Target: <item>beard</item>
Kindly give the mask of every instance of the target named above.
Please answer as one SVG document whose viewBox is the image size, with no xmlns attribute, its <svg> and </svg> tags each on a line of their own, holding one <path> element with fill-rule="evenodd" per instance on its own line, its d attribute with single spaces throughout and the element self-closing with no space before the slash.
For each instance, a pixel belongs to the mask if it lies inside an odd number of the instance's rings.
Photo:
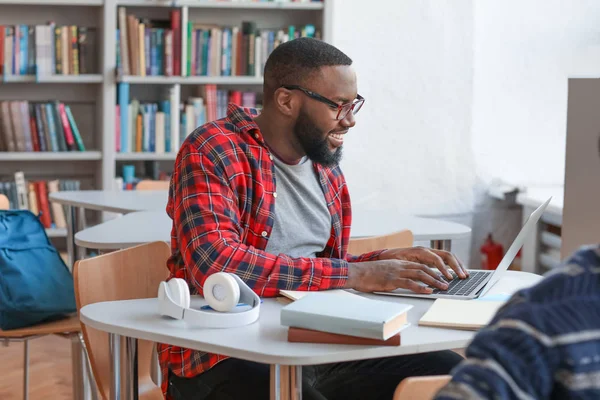
<svg viewBox="0 0 600 400">
<path fill-rule="evenodd" d="M 338 147 L 334 152 L 330 151 L 328 136 L 323 133 L 312 121 L 305 111 L 301 110 L 293 129 L 294 134 L 299 142 L 308 158 L 314 162 L 326 167 L 338 166 L 342 156 L 342 146 Z"/>
</svg>

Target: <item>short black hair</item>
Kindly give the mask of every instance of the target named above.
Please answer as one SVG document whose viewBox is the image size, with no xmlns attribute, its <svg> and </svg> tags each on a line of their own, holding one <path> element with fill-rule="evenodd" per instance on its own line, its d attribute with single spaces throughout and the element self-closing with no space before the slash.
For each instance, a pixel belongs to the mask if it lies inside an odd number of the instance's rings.
<svg viewBox="0 0 600 400">
<path fill-rule="evenodd" d="M 297 38 L 281 44 L 274 49 L 267 59 L 264 69 L 264 83 L 265 101 L 271 96 L 273 92 L 283 85 L 303 85 L 310 76 L 316 72 L 322 67 L 329 66 L 347 66 L 352 64 L 352 59 L 337 48 L 321 40 L 312 38 Z"/>
</svg>

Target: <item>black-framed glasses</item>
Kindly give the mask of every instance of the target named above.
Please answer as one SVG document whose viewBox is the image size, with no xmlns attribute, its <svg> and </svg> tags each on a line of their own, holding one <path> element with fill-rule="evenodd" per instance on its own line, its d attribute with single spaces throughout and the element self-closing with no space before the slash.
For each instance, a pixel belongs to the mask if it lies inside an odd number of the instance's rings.
<svg viewBox="0 0 600 400">
<path fill-rule="evenodd" d="M 357 98 L 353 102 L 342 104 L 341 105 L 315 92 L 302 87 L 297 85 L 283 85 L 282 87 L 289 90 L 299 90 L 308 96 L 316 100 L 328 105 L 333 109 L 337 109 L 337 115 L 335 119 L 340 120 L 344 119 L 348 114 L 351 110 L 354 115 L 358 113 L 365 101 L 363 97 L 357 94 Z"/>
</svg>

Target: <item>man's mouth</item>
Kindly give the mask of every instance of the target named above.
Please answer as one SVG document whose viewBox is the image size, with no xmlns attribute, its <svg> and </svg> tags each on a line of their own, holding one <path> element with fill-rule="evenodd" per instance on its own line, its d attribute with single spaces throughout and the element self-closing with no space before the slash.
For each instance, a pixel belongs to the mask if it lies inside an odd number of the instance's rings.
<svg viewBox="0 0 600 400">
<path fill-rule="evenodd" d="M 335 148 L 339 147 L 343 145 L 344 137 L 343 138 L 344 134 L 348 131 L 343 131 L 345 132 L 337 133 L 331 133 L 328 135 L 328 139 L 331 146 Z"/>
</svg>

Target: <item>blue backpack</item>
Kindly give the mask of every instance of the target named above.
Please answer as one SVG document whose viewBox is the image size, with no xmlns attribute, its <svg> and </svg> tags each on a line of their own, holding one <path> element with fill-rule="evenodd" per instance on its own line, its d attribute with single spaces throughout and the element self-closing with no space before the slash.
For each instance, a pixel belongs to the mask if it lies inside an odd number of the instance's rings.
<svg viewBox="0 0 600 400">
<path fill-rule="evenodd" d="M 76 311 L 73 278 L 62 258 L 47 236 L 45 230 L 38 217 L 27 210 L 0 210 L 0 329 L 5 330 L 16 329 L 34 325 L 43 321 L 54 320 Z"/>
</svg>

